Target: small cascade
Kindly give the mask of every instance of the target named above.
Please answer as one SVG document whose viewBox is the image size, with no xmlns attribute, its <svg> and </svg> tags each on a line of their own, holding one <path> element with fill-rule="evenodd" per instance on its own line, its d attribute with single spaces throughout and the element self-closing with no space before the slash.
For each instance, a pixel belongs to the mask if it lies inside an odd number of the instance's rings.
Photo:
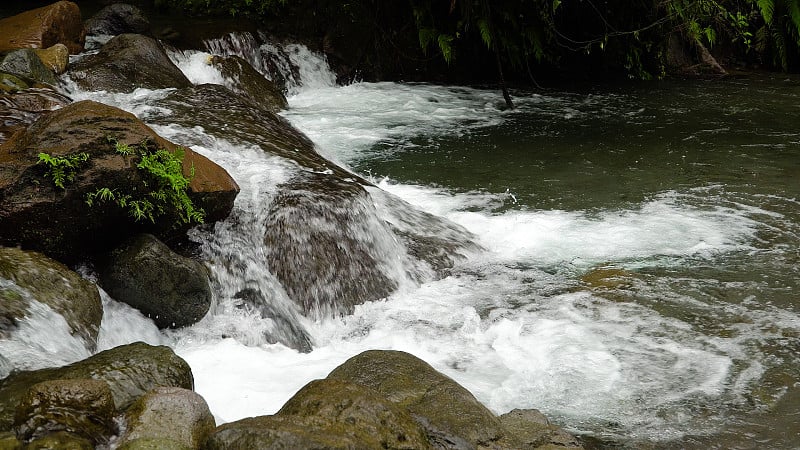
<svg viewBox="0 0 800 450">
<path fill-rule="evenodd" d="M 334 87 L 336 83 L 336 76 L 331 70 L 324 56 L 311 51 L 304 45 L 291 43 L 281 44 L 270 41 L 266 34 L 259 32 L 257 36 L 247 32 L 233 32 L 222 37 L 204 41 L 205 49 L 210 53 L 222 56 L 239 56 L 247 61 L 268 79 L 272 81 L 287 94 L 294 95 L 304 89 L 326 87 Z"/>
</svg>

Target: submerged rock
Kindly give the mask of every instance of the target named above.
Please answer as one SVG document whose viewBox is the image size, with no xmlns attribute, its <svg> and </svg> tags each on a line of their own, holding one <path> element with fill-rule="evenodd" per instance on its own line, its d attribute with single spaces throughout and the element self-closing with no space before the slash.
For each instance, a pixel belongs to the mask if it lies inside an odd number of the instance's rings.
<svg viewBox="0 0 800 450">
<path fill-rule="evenodd" d="M 85 26 L 87 35 L 104 35 L 113 36 L 126 33 L 145 34 L 150 34 L 150 22 L 142 11 L 136 6 L 124 3 L 114 3 L 103 8 L 85 22 Z"/>
<path fill-rule="evenodd" d="M 95 203 L 91 208 L 87 203 L 87 195 L 104 188 L 120 193 L 137 193 L 145 176 L 136 166 L 138 156 L 127 156 L 116 151 L 114 141 L 133 146 L 146 142 L 154 148 L 175 152 L 178 146 L 162 138 L 132 114 L 113 107 L 90 101 L 83 101 L 71 104 L 43 116 L 24 131 L 17 133 L 0 147 L 0 244 L 35 249 L 64 261 L 78 261 L 97 253 L 107 251 L 137 232 L 152 232 L 160 237 L 179 236 L 191 225 L 180 222 L 176 210 L 169 210 L 154 223 L 144 220 L 136 222 L 130 216 L 130 212 L 112 201 Z M 189 176 L 194 169 L 194 175 L 188 187 L 188 194 L 195 206 L 205 210 L 205 223 L 211 223 L 226 217 L 238 192 L 238 186 L 225 170 L 206 158 L 186 148 L 182 166 L 184 175 Z M 53 157 L 65 157 L 86 154 L 86 161 L 76 164 L 73 181 L 65 184 L 63 190 L 55 185 L 46 165 L 37 164 L 41 151 Z"/>
<path fill-rule="evenodd" d="M 55 85 L 57 82 L 54 71 L 44 64 L 36 52 L 32 49 L 19 49 L 11 52 L 4 56 L 0 62 L 0 71 L 10 73 L 39 82 Z"/>
<path fill-rule="evenodd" d="M 196 393 L 190 390 L 172 387 L 162 387 L 151 390 L 137 400 L 125 413 L 126 430 L 120 441 L 121 446 L 128 445 L 128 448 L 143 448 L 147 441 L 160 440 L 167 440 L 172 441 L 178 446 L 194 449 L 199 448 L 216 426 L 215 421 L 204 399 Z"/>
<path fill-rule="evenodd" d="M 99 329 L 102 317 L 102 303 L 96 286 L 62 264 L 38 253 L 11 248 L 0 248 L 0 279 L 9 280 L 22 290 L 28 292 L 31 296 L 22 296 L 16 291 L 0 286 L 0 339 L 4 334 L 12 335 L 17 322 L 25 316 L 33 300 L 46 305 L 65 319 L 73 335 L 77 335 L 86 343 L 86 347 L 92 351 L 96 348 Z"/>
<path fill-rule="evenodd" d="M 95 445 L 107 442 L 109 437 L 117 432 L 113 419 L 115 412 L 114 401 L 110 388 L 104 381 L 89 379 L 48 380 L 31 386 L 21 400 L 15 415 L 15 429 L 19 438 L 26 441 L 43 437 L 54 432 L 64 431 L 92 441 Z"/>
<path fill-rule="evenodd" d="M 0 19 L 0 51 L 24 48 L 47 48 L 59 43 L 66 45 L 70 52 L 74 54 L 80 53 L 83 49 L 85 35 L 80 10 L 77 4 L 69 1 L 60 1 L 47 6 L 27 11 L 11 17 Z"/>
<path fill-rule="evenodd" d="M 111 253 L 108 261 L 101 270 L 100 282 L 107 293 L 115 299 L 128 304 L 152 319 L 159 328 L 178 328 L 193 324 L 203 318 L 210 308 L 212 298 L 207 269 L 198 262 L 179 255 L 150 234 L 141 234 L 126 242 Z"/>
<path fill-rule="evenodd" d="M 14 422 L 14 414 L 24 396 L 33 385 L 47 380 L 90 379 L 104 381 L 110 388 L 116 410 L 120 411 L 125 409 L 146 392 L 157 387 L 178 387 L 186 389 L 193 389 L 193 378 L 189 365 L 169 348 L 164 346 L 152 346 L 142 343 L 134 343 L 101 352 L 84 360 L 63 367 L 29 371 L 15 372 L 0 381 L 0 431 L 11 429 Z"/>
<path fill-rule="evenodd" d="M 169 58 L 161 44 L 153 38 L 137 34 L 123 34 L 113 38 L 104 45 L 97 54 L 88 56 L 75 63 L 70 70 L 71 78 L 83 89 L 93 91 L 103 90 L 111 92 L 131 92 L 138 88 L 157 89 L 189 87 L 192 83 Z"/>
<path fill-rule="evenodd" d="M 280 343 L 304 353 L 312 352 L 312 347 L 311 340 L 308 334 L 298 323 L 291 311 L 282 311 L 267 301 L 261 292 L 250 288 L 246 288 L 236 293 L 233 297 L 241 302 L 236 307 L 246 310 L 258 312 L 262 319 L 271 320 L 275 325 L 268 335 L 264 336 L 265 340 L 271 344 Z"/>
</svg>

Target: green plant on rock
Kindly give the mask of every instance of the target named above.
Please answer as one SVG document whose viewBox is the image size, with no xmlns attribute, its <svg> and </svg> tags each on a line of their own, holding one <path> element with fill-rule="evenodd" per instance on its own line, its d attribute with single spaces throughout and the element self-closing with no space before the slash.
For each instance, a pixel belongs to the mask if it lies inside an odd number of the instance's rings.
<svg viewBox="0 0 800 450">
<path fill-rule="evenodd" d="M 87 194 L 86 202 L 90 207 L 99 202 L 112 202 L 121 208 L 126 209 L 129 215 L 136 221 L 148 220 L 153 223 L 160 217 L 171 211 L 178 213 L 180 224 L 203 223 L 205 214 L 203 210 L 195 207 L 187 192 L 191 180 L 194 176 L 194 167 L 192 166 L 188 177 L 184 175 L 182 170 L 185 150 L 179 146 L 174 152 L 163 149 L 155 149 L 146 141 L 136 146 L 132 146 L 110 139 L 114 143 L 116 152 L 124 156 L 138 157 L 137 168 L 143 176 L 141 188 L 132 193 L 124 193 L 107 187 L 103 187 Z"/>
<path fill-rule="evenodd" d="M 46 168 L 45 176 L 52 178 L 55 186 L 61 189 L 65 189 L 65 184 L 74 181 L 77 171 L 83 163 L 89 159 L 89 155 L 84 152 L 71 155 L 59 156 L 54 156 L 43 152 L 38 154 L 38 160 L 37 164 L 43 164 Z"/>
</svg>

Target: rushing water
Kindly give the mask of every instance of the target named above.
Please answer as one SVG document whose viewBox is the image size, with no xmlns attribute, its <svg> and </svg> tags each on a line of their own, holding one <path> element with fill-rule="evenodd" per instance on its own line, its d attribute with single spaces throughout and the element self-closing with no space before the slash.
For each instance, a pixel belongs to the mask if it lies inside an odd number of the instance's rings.
<svg viewBox="0 0 800 450">
<path fill-rule="evenodd" d="M 497 91 L 418 84 L 368 83 L 336 86 L 323 61 L 300 46 L 257 45 L 247 54 L 281 53 L 297 71 L 286 78 L 291 94 L 285 117 L 314 141 L 324 156 L 372 180 L 371 199 L 382 218 L 409 212 L 398 197 L 414 207 L 451 220 L 475 234 L 481 246 L 445 278 L 419 277 L 403 280 L 403 270 L 391 275 L 400 286 L 393 295 L 358 306 L 351 315 L 310 319 L 300 316 L 264 260 L 264 218 L 276 188 L 298 168 L 232 136 L 170 122 L 172 111 L 161 102 L 170 92 L 141 90 L 125 95 L 72 91 L 74 99 L 90 98 L 123 107 L 149 122 L 163 136 L 196 149 L 225 167 L 242 187 L 230 219 L 212 231 L 194 231 L 214 276 L 217 304 L 210 315 L 193 327 L 163 334 L 137 312 L 104 296 L 105 314 L 99 342 L 101 349 L 136 340 L 169 344 L 192 365 L 197 391 L 206 398 L 219 422 L 275 412 L 297 389 L 363 350 L 377 348 L 410 351 L 458 381 L 498 414 L 514 408 L 537 408 L 573 432 L 630 447 L 800 448 L 800 303 L 797 299 L 800 251 L 800 79 L 768 76 L 707 82 L 677 82 L 634 86 L 516 93 L 517 110 L 505 111 Z M 237 307 L 231 296 L 243 286 L 270 293 L 276 318 L 270 319 Z M 197 52 L 173 57 L 194 82 L 226 83 Z M 314 348 L 303 354 L 263 336 L 283 341 L 287 326 L 305 330 Z M 35 336 L 25 341 L 32 353 L 48 353 Z M 221 54 L 238 43 L 214 41 L 208 47 Z M 404 252 L 395 241 L 379 247 L 385 252 Z M 364 239 L 380 240 L 381 231 L 366 229 Z"/>
</svg>

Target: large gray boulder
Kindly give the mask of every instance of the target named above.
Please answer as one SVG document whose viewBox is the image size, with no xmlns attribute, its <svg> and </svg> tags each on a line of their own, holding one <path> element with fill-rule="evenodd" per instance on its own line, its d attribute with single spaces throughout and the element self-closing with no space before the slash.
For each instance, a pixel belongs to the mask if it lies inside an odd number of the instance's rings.
<svg viewBox="0 0 800 450">
<path fill-rule="evenodd" d="M 164 346 L 152 346 L 142 343 L 134 343 L 101 352 L 87 359 L 63 367 L 28 371 L 14 372 L 6 378 L 0 381 L 0 431 L 7 431 L 12 429 L 15 413 L 24 397 L 32 386 L 38 383 L 50 380 L 85 379 L 101 380 L 108 384 L 113 398 L 115 410 L 119 412 L 127 408 L 137 399 L 147 392 L 157 387 L 178 387 L 186 389 L 193 389 L 193 377 L 189 365 L 169 348 Z"/>
<path fill-rule="evenodd" d="M 187 87 L 192 84 L 175 64 L 170 60 L 161 44 L 153 38 L 137 34 L 122 34 L 108 41 L 97 54 L 88 56 L 75 63 L 70 70 L 71 77 L 82 89 L 94 91 L 103 90 L 111 92 L 131 92 L 137 88 L 159 89 Z"/>
<path fill-rule="evenodd" d="M 179 146 L 162 138 L 135 116 L 117 108 L 90 101 L 80 101 L 48 113 L 4 143 L 0 144 L 0 245 L 15 246 L 37 250 L 65 262 L 79 261 L 114 248 L 130 236 L 142 232 L 150 232 L 163 238 L 179 236 L 195 223 L 182 223 L 178 210 L 170 206 L 153 222 L 147 219 L 135 221 L 129 210 L 112 201 L 87 204 L 87 196 L 103 188 L 119 193 L 146 196 L 148 173 L 137 168 L 138 154 L 126 155 L 118 152 L 114 142 L 131 146 L 148 145 L 150 149 L 162 149 L 172 152 L 178 151 Z M 184 148 L 182 167 L 183 175 L 188 176 L 194 171 L 187 193 L 197 209 L 205 210 L 205 223 L 211 223 L 226 217 L 231 210 L 239 189 L 235 182 L 223 168 L 188 148 Z M 53 157 L 65 158 L 85 154 L 86 158 L 73 169 L 74 180 L 65 182 L 63 188 L 56 186 L 46 165 L 39 164 L 39 154 L 44 152 Z"/>
<path fill-rule="evenodd" d="M 142 34 L 150 34 L 150 22 L 141 9 L 135 6 L 124 3 L 114 3 L 103 8 L 85 22 L 85 27 L 87 35 L 105 35 L 114 36 L 127 33 Z"/>
<path fill-rule="evenodd" d="M 111 253 L 108 263 L 101 269 L 100 281 L 105 291 L 115 299 L 136 308 L 149 317 L 161 328 L 177 328 L 193 324 L 203 318 L 210 308 L 212 298 L 207 269 L 201 263 L 179 255 L 150 234 L 141 234 L 126 242 Z"/>
<path fill-rule="evenodd" d="M 73 335 L 80 337 L 86 344 L 87 349 L 92 351 L 96 348 L 99 329 L 102 318 L 102 303 L 96 286 L 62 264 L 36 252 L 25 251 L 15 248 L 0 248 L 0 280 L 7 280 L 13 284 L 0 283 L 0 339 L 12 337 L 19 321 L 25 317 L 32 306 L 32 302 L 38 302 L 47 306 L 65 319 Z"/>
</svg>

